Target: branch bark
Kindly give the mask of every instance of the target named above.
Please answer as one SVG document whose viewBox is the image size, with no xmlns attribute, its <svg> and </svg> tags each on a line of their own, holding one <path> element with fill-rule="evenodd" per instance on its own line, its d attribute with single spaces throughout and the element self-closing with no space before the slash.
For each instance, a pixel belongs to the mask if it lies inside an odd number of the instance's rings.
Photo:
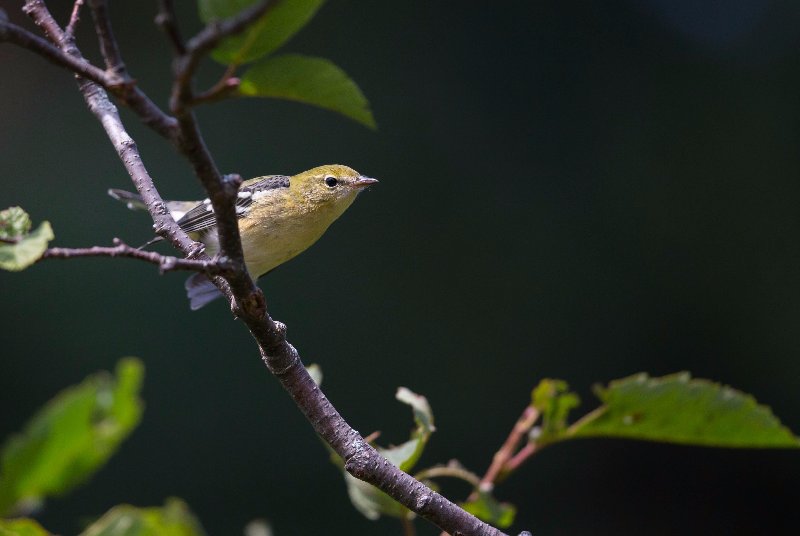
<svg viewBox="0 0 800 536">
<path fill-rule="evenodd" d="M 237 175 L 221 176 L 203 140 L 190 106 L 192 99 L 191 80 L 199 61 L 224 37 L 240 31 L 270 8 L 271 2 L 261 2 L 230 19 L 211 24 L 187 43 L 186 52 L 175 60 L 175 82 L 170 107 L 176 118 L 163 115 L 136 86 L 120 98 L 150 126 L 170 140 L 187 159 L 209 194 L 217 220 L 222 254 L 230 260 L 230 271 L 225 277 L 231 288 L 216 279 L 257 342 L 263 361 L 284 387 L 317 432 L 345 462 L 345 469 L 355 477 L 372 484 L 408 508 L 451 534 L 503 536 L 502 532 L 479 520 L 388 462 L 344 420 L 308 374 L 297 351 L 286 339 L 286 327 L 269 316 L 263 295 L 245 270 L 234 204 L 241 178 Z M 197 245 L 178 226 L 169 214 L 142 161 L 135 143 L 125 130 L 115 106 L 110 101 L 102 82 L 80 77 L 78 86 L 90 110 L 101 123 L 153 218 L 155 231 L 188 256 L 207 262 L 209 257 L 198 253 Z M 60 50 L 78 60 L 83 59 L 71 36 L 63 32 L 50 14 L 42 0 L 26 0 L 24 9 Z M 104 55 L 110 54 L 112 65 L 124 65 L 112 48 L 105 47 Z M 102 40 L 114 38 L 110 30 L 97 29 Z"/>
<path fill-rule="evenodd" d="M 141 260 L 158 266 L 161 273 L 172 271 L 190 271 L 204 273 L 208 275 L 224 275 L 230 271 L 230 266 L 224 259 L 210 260 L 188 259 L 162 255 L 156 252 L 134 248 L 115 238 L 113 247 L 94 246 L 86 248 L 63 248 L 59 247 L 48 248 L 39 260 L 50 259 L 70 259 L 84 257 L 123 257 Z"/>
</svg>

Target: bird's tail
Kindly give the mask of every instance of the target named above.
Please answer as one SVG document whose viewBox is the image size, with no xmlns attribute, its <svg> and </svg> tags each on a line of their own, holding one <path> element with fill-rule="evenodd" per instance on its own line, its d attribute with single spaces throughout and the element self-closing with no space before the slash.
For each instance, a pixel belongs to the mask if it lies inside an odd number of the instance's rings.
<svg viewBox="0 0 800 536">
<path fill-rule="evenodd" d="M 127 207 L 132 210 L 146 210 L 147 208 L 141 195 L 129 192 L 124 190 L 112 188 L 108 190 L 108 194 L 114 199 L 126 203 Z M 137 249 L 143 249 L 164 239 L 160 237 L 155 237 Z"/>
<path fill-rule="evenodd" d="M 190 310 L 198 310 L 210 302 L 218 298 L 222 297 L 222 294 L 206 275 L 198 273 L 193 275 L 186 280 L 185 287 L 190 303 Z"/>
<path fill-rule="evenodd" d="M 126 203 L 127 207 L 132 210 L 146 210 L 146 206 L 142 198 L 139 194 L 132 193 L 124 190 L 112 188 L 108 190 L 108 194 L 114 199 Z"/>
</svg>

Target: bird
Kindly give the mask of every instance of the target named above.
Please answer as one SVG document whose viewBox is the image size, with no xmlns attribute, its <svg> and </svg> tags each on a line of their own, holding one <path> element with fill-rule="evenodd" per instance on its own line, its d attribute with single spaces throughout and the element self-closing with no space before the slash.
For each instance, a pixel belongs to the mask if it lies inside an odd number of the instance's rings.
<svg viewBox="0 0 800 536">
<path fill-rule="evenodd" d="M 348 166 L 333 164 L 320 166 L 292 176 L 280 175 L 259 176 L 243 182 L 239 188 L 235 205 L 246 267 L 251 277 L 257 279 L 301 253 L 315 243 L 335 220 L 339 218 L 365 188 L 379 182 L 375 179 L 364 176 Z M 203 244 L 208 255 L 213 256 L 220 252 L 215 215 L 209 198 L 201 201 L 167 201 L 166 206 L 177 223 L 192 239 Z M 197 273 L 187 279 L 185 286 L 192 310 L 197 310 L 223 295 L 205 274 Z M 131 209 L 146 208 L 141 196 L 124 190 L 109 189 L 108 193 L 112 198 L 124 202 Z M 161 239 L 155 237 L 146 246 Z"/>
</svg>

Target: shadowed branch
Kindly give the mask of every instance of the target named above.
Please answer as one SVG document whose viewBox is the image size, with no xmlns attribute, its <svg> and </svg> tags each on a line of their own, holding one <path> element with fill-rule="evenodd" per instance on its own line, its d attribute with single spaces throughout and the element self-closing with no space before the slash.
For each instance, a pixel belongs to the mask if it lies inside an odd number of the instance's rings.
<svg viewBox="0 0 800 536">
<path fill-rule="evenodd" d="M 286 327 L 269 316 L 263 295 L 245 270 L 234 203 L 241 178 L 237 175 L 221 175 L 204 142 L 191 109 L 192 95 L 191 82 L 199 61 L 225 37 L 241 31 L 264 13 L 274 3 L 260 2 L 229 19 L 210 24 L 187 43 L 183 55 L 174 40 L 171 45 L 179 55 L 175 61 L 174 80 L 170 108 L 174 118 L 162 113 L 135 85 L 126 85 L 129 89 L 120 93 L 103 83 L 103 79 L 78 78 L 78 86 L 90 110 L 102 125 L 152 216 L 156 232 L 193 260 L 181 259 L 166 261 L 170 269 L 187 268 L 195 262 L 214 262 L 202 253 L 195 255 L 198 247 L 170 216 L 142 160 L 135 142 L 126 131 L 115 106 L 111 103 L 105 89 L 113 92 L 152 128 L 167 138 L 187 159 L 209 195 L 217 221 L 222 254 L 227 258 L 225 279 L 218 277 L 214 280 L 225 293 L 239 318 L 245 323 L 258 344 L 260 353 L 268 369 L 274 374 L 316 431 L 344 461 L 345 468 L 350 474 L 375 486 L 409 509 L 451 534 L 503 536 L 502 532 L 481 521 L 390 463 L 362 438 L 342 417 L 314 382 L 303 365 L 297 351 L 286 339 Z M 24 9 L 59 50 L 79 61 L 85 61 L 70 35 L 61 30 L 42 0 L 27 0 Z M 107 18 L 107 10 L 94 11 L 97 30 L 107 65 L 113 71 L 123 64 Z M 118 244 L 113 248 L 87 248 L 105 255 L 113 250 L 116 256 L 132 256 L 162 266 L 162 258 L 141 256 L 147 252 L 133 253 L 125 245 Z M 77 254 L 77 250 L 53 249 L 50 258 L 66 258 L 93 254 Z M 94 0 L 92 6 L 106 6 L 102 0 Z M 123 67 L 119 71 L 128 79 Z M 161 2 L 169 9 L 170 2 Z"/>
</svg>

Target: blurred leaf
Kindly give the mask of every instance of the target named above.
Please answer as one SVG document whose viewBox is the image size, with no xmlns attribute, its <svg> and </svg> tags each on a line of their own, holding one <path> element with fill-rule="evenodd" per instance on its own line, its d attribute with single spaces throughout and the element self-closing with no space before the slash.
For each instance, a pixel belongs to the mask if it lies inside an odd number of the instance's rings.
<svg viewBox="0 0 800 536">
<path fill-rule="evenodd" d="M 409 515 L 409 510 L 386 494 L 370 484 L 360 480 L 345 472 L 344 474 L 347 487 L 348 495 L 354 507 L 369 520 L 377 520 L 381 515 L 401 518 Z"/>
<path fill-rule="evenodd" d="M 377 447 L 378 452 L 394 465 L 407 472 L 411 470 L 420 457 L 431 434 L 435 430 L 432 411 L 426 398 L 411 391 L 404 387 L 399 387 L 396 395 L 396 399 L 411 406 L 413 410 L 416 426 L 412 432 L 410 440 L 394 447 L 385 448 Z M 356 509 L 369 519 L 376 519 L 382 515 L 394 517 L 404 517 L 410 515 L 408 510 L 390 497 L 370 484 L 364 482 L 353 477 L 349 473 L 344 472 L 345 479 L 350 499 Z"/>
<path fill-rule="evenodd" d="M 225 39 L 212 52 L 212 57 L 219 62 L 228 65 L 238 65 L 258 59 L 272 52 L 282 45 L 307 24 L 321 6 L 325 0 L 292 0 L 278 2 L 241 34 Z M 198 0 L 200 16 L 205 23 L 232 17 L 245 8 L 254 4 L 259 0 Z"/>
<path fill-rule="evenodd" d="M 272 57 L 261 60 L 244 73 L 239 88 L 240 93 L 246 96 L 268 97 L 291 100 L 313 105 L 340 113 L 370 128 L 377 128 L 367 100 L 354 81 L 340 68 L 326 59 L 292 54 Z"/>
<path fill-rule="evenodd" d="M 48 536 L 51 534 L 40 526 L 35 520 L 24 518 L 7 520 L 0 519 L 0 536 Z"/>
<path fill-rule="evenodd" d="M 166 502 L 164 507 L 152 507 L 140 508 L 129 505 L 121 505 L 114 507 L 86 529 L 80 536 L 201 536 L 205 534 L 200 524 L 183 501 L 175 498 L 170 498 Z"/>
<path fill-rule="evenodd" d="M 0 269 L 19 271 L 31 265 L 38 260 L 46 249 L 48 244 L 54 237 L 52 229 L 48 221 L 43 221 L 35 231 L 30 232 L 31 222 L 27 213 L 19 207 L 11 207 L 0 212 L 0 240 L 14 242 L 12 243 L 0 242 Z"/>
<path fill-rule="evenodd" d="M 132 358 L 119 360 L 115 377 L 103 372 L 90 376 L 80 384 L 64 390 L 46 404 L 28 423 L 22 433 L 9 437 L 0 454 L 0 515 L 33 509 L 47 496 L 64 494 L 87 479 L 105 463 L 139 422 L 142 408 L 138 395 L 142 383 L 143 367 L 139 360 Z"/>
<path fill-rule="evenodd" d="M 611 382 L 608 387 L 596 387 L 596 393 L 604 404 L 571 426 L 567 437 L 616 437 L 718 447 L 754 448 L 759 447 L 800 447 L 800 441 L 772 413 L 769 407 L 758 404 L 752 396 L 707 380 L 691 379 L 689 373 L 684 372 L 658 378 L 653 378 L 640 374 Z"/>
<path fill-rule="evenodd" d="M 488 523 L 496 526 L 502 529 L 508 528 L 513 523 L 516 512 L 516 507 L 508 503 L 500 503 L 488 493 L 481 492 L 477 499 L 459 504 L 463 509 Z"/>
<path fill-rule="evenodd" d="M 274 536 L 274 532 L 268 521 L 263 519 L 254 519 L 247 524 L 244 528 L 244 536 Z"/>
<path fill-rule="evenodd" d="M 580 401 L 578 396 L 569 390 L 567 383 L 563 380 L 549 379 L 542 379 L 532 393 L 532 404 L 541 414 L 542 418 L 541 433 L 536 442 L 542 445 L 555 439 L 567 429 L 567 419 L 570 411 L 579 405 Z"/>
<path fill-rule="evenodd" d="M 28 233 L 32 225 L 29 215 L 20 207 L 16 206 L 12 206 L 7 209 L 0 211 L 0 239 L 13 239 Z"/>
<path fill-rule="evenodd" d="M 323 373 L 321 367 L 315 363 L 311 363 L 306 369 L 310 376 L 317 386 L 321 385 L 323 378 Z"/>
</svg>

